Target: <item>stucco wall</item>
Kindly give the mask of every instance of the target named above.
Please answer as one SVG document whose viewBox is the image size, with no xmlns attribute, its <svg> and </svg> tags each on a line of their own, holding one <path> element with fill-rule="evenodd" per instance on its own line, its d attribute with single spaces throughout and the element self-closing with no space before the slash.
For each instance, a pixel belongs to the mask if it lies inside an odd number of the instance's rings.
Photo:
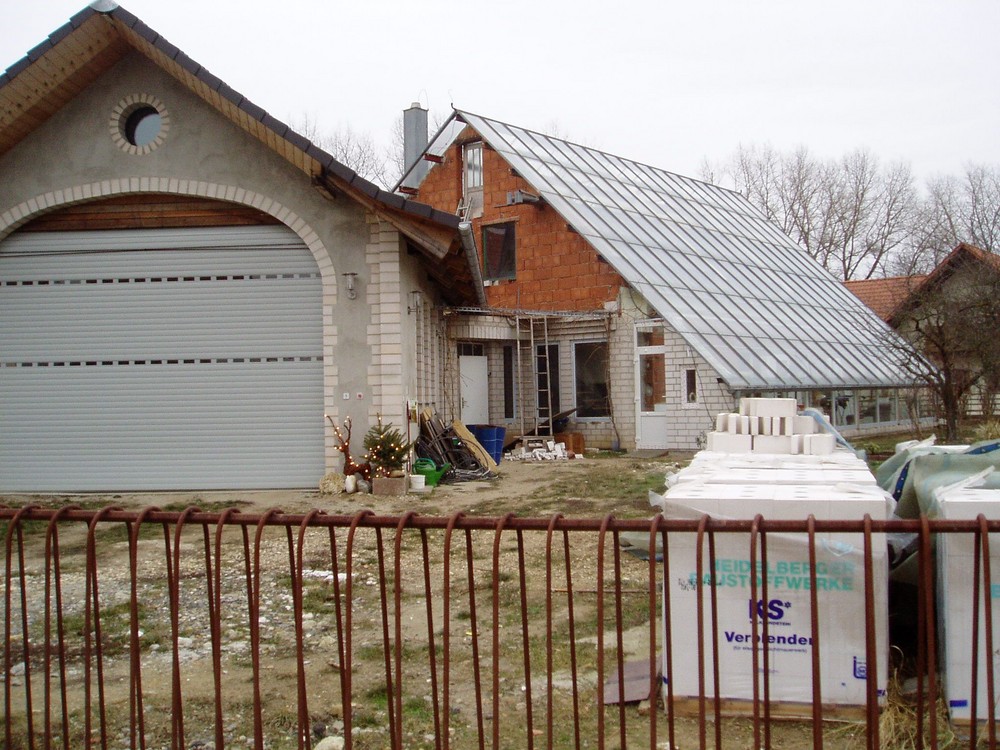
<svg viewBox="0 0 1000 750">
<path fill-rule="evenodd" d="M 398 424 L 405 420 L 405 398 L 416 390 L 416 368 L 402 365 L 413 360 L 415 321 L 407 318 L 401 285 L 431 293 L 415 259 L 407 257 L 397 232 L 345 196 L 330 201 L 313 188 L 307 175 L 252 138 L 139 54 L 133 53 L 121 61 L 0 159 L 0 239 L 34 217 L 68 204 L 129 193 L 168 193 L 197 195 L 250 205 L 278 218 L 300 236 L 315 256 L 323 281 L 324 407 L 338 423 L 350 414 L 355 425 L 355 450 L 360 452 L 360 438 L 376 411 Z M 122 147 L 113 115 L 128 96 L 154 97 L 166 115 L 162 142 L 148 153 L 132 153 Z M 340 465 L 331 426 L 326 422 L 325 456 L 328 470 Z M 357 299 L 346 298 L 344 273 L 356 273 Z"/>
</svg>

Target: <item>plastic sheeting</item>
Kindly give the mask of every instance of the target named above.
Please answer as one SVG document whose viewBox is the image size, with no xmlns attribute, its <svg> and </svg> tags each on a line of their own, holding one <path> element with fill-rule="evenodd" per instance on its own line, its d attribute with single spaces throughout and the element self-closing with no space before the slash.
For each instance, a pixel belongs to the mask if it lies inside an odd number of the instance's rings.
<svg viewBox="0 0 1000 750">
<path fill-rule="evenodd" d="M 876 479 L 880 487 L 890 493 L 897 501 L 895 516 L 905 519 L 918 518 L 922 513 L 932 518 L 940 515 L 934 493 L 937 488 L 953 484 L 989 468 L 1000 469 L 1000 440 L 986 441 L 969 446 L 937 446 L 930 440 L 898 446 L 896 454 L 882 464 L 876 473 Z M 983 489 L 1000 489 L 1000 472 L 994 471 L 984 479 Z"/>
</svg>

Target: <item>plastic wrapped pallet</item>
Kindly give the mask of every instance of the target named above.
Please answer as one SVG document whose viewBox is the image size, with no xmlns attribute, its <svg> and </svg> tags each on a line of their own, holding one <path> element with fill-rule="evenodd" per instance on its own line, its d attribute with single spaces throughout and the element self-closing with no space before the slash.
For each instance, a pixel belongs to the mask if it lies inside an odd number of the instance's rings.
<svg viewBox="0 0 1000 750">
<path fill-rule="evenodd" d="M 757 557 L 758 600 L 752 596 L 749 539 L 748 534 L 715 534 L 715 591 L 719 607 L 718 634 L 720 693 L 734 711 L 744 704 L 749 712 L 754 693 L 753 622 L 757 619 L 758 637 L 762 637 L 763 618 L 767 617 L 771 700 L 794 707 L 811 702 L 813 637 L 810 603 L 811 572 L 806 534 L 768 534 L 766 572 Z M 817 533 L 816 560 L 822 697 L 824 704 L 859 708 L 867 703 L 867 675 L 865 631 L 864 546 L 861 534 Z M 875 486 L 798 486 L 679 483 L 658 500 L 667 518 L 697 518 L 704 514 L 719 518 L 748 519 L 759 513 L 767 519 L 805 519 L 809 513 L 820 519 L 886 518 L 889 506 L 887 495 Z M 673 662 L 674 697 L 698 697 L 699 656 L 695 615 L 697 604 L 697 535 L 675 532 L 670 535 L 669 574 L 664 583 L 671 603 L 666 636 Z M 877 690 L 883 696 L 888 674 L 887 556 L 884 535 L 873 535 L 875 650 L 877 657 Z M 713 674 L 711 615 L 705 617 L 704 674 Z M 703 604 L 710 613 L 711 574 L 706 543 L 703 553 Z M 709 680 L 706 697 L 715 697 Z M 765 598 L 762 583 L 766 579 L 768 588 Z"/>
<path fill-rule="evenodd" d="M 972 681 L 971 668 L 973 649 L 972 637 L 973 603 L 974 537 L 970 534 L 939 534 L 937 540 L 939 641 L 942 645 L 945 696 L 951 718 L 956 723 L 969 723 L 972 718 L 971 693 Z M 989 534 L 991 590 L 980 589 L 977 654 L 978 664 L 976 719 L 984 722 L 990 715 L 986 677 L 987 671 L 992 669 L 996 691 L 1000 692 L 1000 534 Z M 943 488 L 935 493 L 941 517 L 948 519 L 975 519 L 981 513 L 989 520 L 1000 520 L 1000 490 L 967 487 L 964 482 L 950 488 Z M 985 646 L 986 623 L 985 612 L 987 602 L 992 614 L 992 655 L 987 654 Z M 1000 720 L 1000 705 L 993 705 L 992 716 Z"/>
</svg>

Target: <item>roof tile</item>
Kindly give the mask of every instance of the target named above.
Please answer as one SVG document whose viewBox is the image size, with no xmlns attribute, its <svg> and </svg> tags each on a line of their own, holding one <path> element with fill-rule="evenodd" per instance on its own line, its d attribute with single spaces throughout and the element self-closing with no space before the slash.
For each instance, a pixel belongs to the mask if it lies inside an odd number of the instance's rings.
<svg viewBox="0 0 1000 750">
<path fill-rule="evenodd" d="M 924 275 L 893 277 L 845 281 L 844 285 L 882 319 L 888 321 L 897 308 L 923 280 L 928 278 Z"/>
</svg>

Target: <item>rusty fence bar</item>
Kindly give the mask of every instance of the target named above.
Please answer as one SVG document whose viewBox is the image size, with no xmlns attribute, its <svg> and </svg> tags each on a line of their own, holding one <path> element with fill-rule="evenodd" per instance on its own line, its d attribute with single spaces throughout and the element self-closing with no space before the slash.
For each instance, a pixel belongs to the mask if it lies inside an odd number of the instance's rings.
<svg viewBox="0 0 1000 750">
<path fill-rule="evenodd" d="M 994 611 L 1000 596 L 989 535 L 1000 533 L 1000 520 L 843 521 L 695 520 L 484 517 L 378 516 L 367 510 L 354 515 L 263 513 L 61 508 L 0 508 L 3 543 L 3 748 L 225 748 L 312 748 L 332 737 L 345 748 L 791 747 L 805 728 L 809 746 L 886 747 L 885 720 L 900 702 L 915 747 L 997 747 L 996 642 Z M 919 544 L 913 651 L 890 648 L 879 615 L 887 606 L 884 553 L 888 533 L 915 534 Z M 862 697 L 851 705 L 838 704 L 825 658 L 842 646 L 823 623 L 836 599 L 832 589 L 849 589 L 860 605 L 851 636 L 862 644 L 852 658 Z M 970 598 L 964 616 L 949 619 L 938 609 L 935 546 L 944 534 L 972 540 Z M 939 666 L 941 623 L 966 630 L 972 678 L 967 693 L 970 722 L 950 723 Z M 779 593 L 792 582 L 806 593 L 808 630 L 790 635 L 781 617 L 797 603 Z M 807 685 L 790 701 L 783 669 L 791 651 L 807 654 Z M 842 580 L 830 578 L 820 555 L 858 555 Z M 724 623 L 735 596 L 749 609 L 743 633 Z M 802 561 L 781 562 L 781 546 L 794 537 L 804 545 Z M 622 534 L 639 535 L 644 544 L 623 554 Z M 916 678 L 915 694 L 895 689 L 905 677 Z M 732 666 L 745 657 L 745 675 Z"/>
</svg>

